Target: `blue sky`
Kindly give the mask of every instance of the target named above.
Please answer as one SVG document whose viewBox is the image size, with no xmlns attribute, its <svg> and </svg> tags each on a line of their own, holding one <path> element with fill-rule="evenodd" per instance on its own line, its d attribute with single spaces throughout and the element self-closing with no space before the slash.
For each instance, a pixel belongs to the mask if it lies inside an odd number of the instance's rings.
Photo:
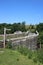
<svg viewBox="0 0 43 65">
<path fill-rule="evenodd" d="M 0 0 L 0 23 L 15 23 L 16 21 L 16 23 L 25 21 L 27 25 L 28 24 L 38 24 L 39 22 L 43 22 L 43 0 Z"/>
</svg>

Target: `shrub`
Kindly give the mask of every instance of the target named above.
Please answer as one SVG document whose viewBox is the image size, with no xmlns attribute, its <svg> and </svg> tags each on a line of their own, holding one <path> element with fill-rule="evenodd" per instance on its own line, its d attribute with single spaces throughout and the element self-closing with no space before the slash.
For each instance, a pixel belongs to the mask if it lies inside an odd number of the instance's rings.
<svg viewBox="0 0 43 65">
<path fill-rule="evenodd" d="M 20 53 L 25 55 L 25 57 L 28 53 L 28 48 L 21 46 L 20 46 L 17 48 Z"/>
<path fill-rule="evenodd" d="M 36 64 L 37 62 L 37 58 L 33 58 L 33 60 Z"/>
<path fill-rule="evenodd" d="M 31 49 L 28 53 L 28 58 L 31 59 L 32 57 L 32 53 Z"/>
<path fill-rule="evenodd" d="M 28 57 L 30 60 L 33 56 L 33 51 L 29 49 L 28 50 Z"/>
<path fill-rule="evenodd" d="M 12 44 L 10 40 L 9 42 L 6 43 L 6 48 L 12 49 L 10 48 L 12 48 Z"/>
<path fill-rule="evenodd" d="M 43 49 L 39 50 L 38 51 L 37 57 L 39 62 L 43 63 Z"/>
<path fill-rule="evenodd" d="M 19 58 L 17 58 L 17 61 L 19 61 Z"/>
</svg>

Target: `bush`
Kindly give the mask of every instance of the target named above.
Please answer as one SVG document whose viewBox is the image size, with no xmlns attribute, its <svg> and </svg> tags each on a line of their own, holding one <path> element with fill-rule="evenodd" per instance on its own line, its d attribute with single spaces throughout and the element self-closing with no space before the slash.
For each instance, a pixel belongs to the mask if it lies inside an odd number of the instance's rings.
<svg viewBox="0 0 43 65">
<path fill-rule="evenodd" d="M 25 57 L 28 53 L 28 48 L 21 46 L 20 46 L 17 48 L 20 53 L 25 55 Z"/>
<path fill-rule="evenodd" d="M 6 48 L 12 49 L 10 48 L 12 48 L 12 44 L 10 40 L 9 42 L 6 43 Z"/>
<path fill-rule="evenodd" d="M 28 58 L 31 59 L 32 57 L 31 53 L 29 56 L 28 54 Z"/>
<path fill-rule="evenodd" d="M 43 49 L 34 51 L 32 51 L 27 48 L 22 46 L 18 46 L 17 50 L 22 54 L 26 56 L 27 55 L 30 60 L 32 58 L 35 63 L 38 62 L 39 62 L 43 63 Z"/>
<path fill-rule="evenodd" d="M 33 60 L 36 64 L 37 62 L 37 58 L 33 58 Z"/>
<path fill-rule="evenodd" d="M 17 58 L 17 61 L 19 61 L 19 58 Z"/>
<path fill-rule="evenodd" d="M 39 62 L 43 63 L 43 49 L 39 50 L 38 51 L 37 57 Z"/>
<path fill-rule="evenodd" d="M 28 58 L 31 59 L 32 58 L 32 54 L 33 54 L 31 50 L 29 50 L 28 53 Z"/>
</svg>

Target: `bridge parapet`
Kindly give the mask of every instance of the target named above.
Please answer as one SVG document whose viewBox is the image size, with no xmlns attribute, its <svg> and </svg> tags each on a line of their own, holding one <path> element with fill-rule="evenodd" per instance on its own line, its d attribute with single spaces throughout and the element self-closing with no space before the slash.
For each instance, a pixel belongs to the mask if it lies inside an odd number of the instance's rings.
<svg viewBox="0 0 43 65">
<path fill-rule="evenodd" d="M 18 45 L 22 45 L 23 46 L 24 45 L 31 49 L 36 49 L 37 42 L 37 38 L 39 34 L 38 33 L 36 34 L 30 35 L 22 37 L 14 38 L 9 39 L 5 40 L 8 42 L 11 41 L 12 42 L 12 46 L 14 46 L 14 47 Z M 3 45 L 4 41 L 4 40 L 0 40 L 0 41 Z"/>
</svg>

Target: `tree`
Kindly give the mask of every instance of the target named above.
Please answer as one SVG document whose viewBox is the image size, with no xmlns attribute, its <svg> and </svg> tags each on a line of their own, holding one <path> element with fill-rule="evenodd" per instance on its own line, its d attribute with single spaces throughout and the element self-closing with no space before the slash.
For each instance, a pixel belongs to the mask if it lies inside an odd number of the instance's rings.
<svg viewBox="0 0 43 65">
<path fill-rule="evenodd" d="M 25 25 L 25 21 L 24 22 L 23 21 L 21 25 L 21 29 L 22 33 L 24 31 L 26 31 Z"/>
<path fill-rule="evenodd" d="M 43 23 L 39 23 L 36 28 L 38 31 L 39 32 L 43 31 Z"/>
<path fill-rule="evenodd" d="M 39 33 L 38 41 L 40 44 L 40 48 L 43 43 L 43 23 L 39 23 L 36 28 L 36 29 Z"/>
</svg>

